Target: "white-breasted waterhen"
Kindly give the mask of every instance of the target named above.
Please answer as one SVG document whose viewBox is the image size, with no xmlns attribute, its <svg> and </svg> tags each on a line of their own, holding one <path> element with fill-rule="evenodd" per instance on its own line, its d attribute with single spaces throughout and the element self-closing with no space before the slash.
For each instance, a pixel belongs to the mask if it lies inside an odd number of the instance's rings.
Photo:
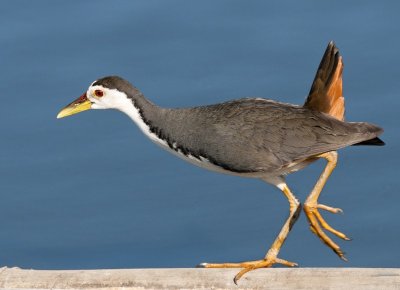
<svg viewBox="0 0 400 290">
<path fill-rule="evenodd" d="M 341 212 L 340 208 L 335 208 L 318 203 L 318 198 L 326 182 L 337 163 L 337 150 L 350 145 L 385 145 L 378 137 L 384 131 L 379 127 L 370 123 L 344 121 L 345 106 L 342 91 L 342 76 L 343 66 L 342 59 L 336 46 L 330 42 L 321 61 L 309 94 L 303 107 L 261 98 L 245 98 L 207 106 L 173 109 L 159 107 L 144 97 L 142 93 L 127 81 L 117 76 L 109 76 L 94 81 L 83 95 L 60 111 L 57 117 L 60 118 L 90 109 L 117 109 L 128 115 L 138 126 L 146 136 L 160 146 L 187 161 L 204 168 L 223 173 L 245 177 L 258 178 L 279 188 L 289 201 L 290 208 L 289 215 L 280 232 L 265 256 L 260 260 L 237 263 L 202 263 L 201 267 L 212 268 L 243 268 L 234 278 L 235 283 L 247 272 L 254 269 L 268 267 L 276 263 L 294 267 L 298 264 L 278 258 L 278 253 L 290 230 L 298 218 L 301 208 L 300 204 L 285 182 L 285 176 L 306 166 L 320 158 L 327 159 L 327 164 L 316 184 L 304 203 L 303 208 L 313 232 L 342 259 L 346 260 L 341 248 L 326 235 L 325 230 L 345 240 L 350 240 L 346 235 L 332 228 L 322 217 L 319 210 L 326 210 L 333 213 Z"/>
</svg>

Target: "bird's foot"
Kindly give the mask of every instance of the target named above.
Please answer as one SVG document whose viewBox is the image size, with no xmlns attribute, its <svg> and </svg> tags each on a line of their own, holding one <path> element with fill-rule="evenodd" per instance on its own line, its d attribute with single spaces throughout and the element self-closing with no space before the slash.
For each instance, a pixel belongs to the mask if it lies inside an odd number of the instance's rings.
<svg viewBox="0 0 400 290">
<path fill-rule="evenodd" d="M 237 281 L 245 274 L 250 271 L 261 268 L 268 268 L 275 264 L 281 264 L 286 266 L 293 267 L 297 266 L 297 263 L 292 262 L 277 258 L 277 257 L 267 255 L 266 259 L 245 262 L 237 263 L 201 263 L 196 267 L 209 268 L 243 268 L 233 279 L 234 283 L 237 284 Z"/>
<path fill-rule="evenodd" d="M 326 210 L 332 213 L 342 213 L 343 211 L 339 208 L 335 208 L 321 204 L 312 204 L 306 202 L 303 207 L 305 213 L 308 219 L 310 226 L 311 231 L 315 234 L 328 246 L 343 260 L 347 261 L 343 251 L 340 248 L 340 247 L 329 238 L 322 229 L 321 226 L 326 230 L 332 233 L 342 239 L 347 241 L 352 240 L 341 232 L 334 229 L 326 222 L 320 213 L 318 209 Z"/>
</svg>

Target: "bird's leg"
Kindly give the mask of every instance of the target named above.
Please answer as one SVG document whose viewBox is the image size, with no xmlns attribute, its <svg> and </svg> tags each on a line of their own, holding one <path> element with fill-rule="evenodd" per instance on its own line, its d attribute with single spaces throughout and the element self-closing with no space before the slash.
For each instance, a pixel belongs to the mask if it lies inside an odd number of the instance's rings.
<svg viewBox="0 0 400 290">
<path fill-rule="evenodd" d="M 304 204 L 303 208 L 310 224 L 310 228 L 312 232 L 318 236 L 322 241 L 334 251 L 341 259 L 346 260 L 344 254 L 338 245 L 331 240 L 325 233 L 321 228 L 321 226 L 328 231 L 345 240 L 350 240 L 346 235 L 332 228 L 323 218 L 319 212 L 318 209 L 326 210 L 335 213 L 342 212 L 342 210 L 338 208 L 334 208 L 324 205 L 318 203 L 318 198 L 327 180 L 336 166 L 337 162 L 337 151 L 332 151 L 316 156 L 319 158 L 323 158 L 327 160 L 327 164 L 325 168 L 310 194 L 307 198 Z"/>
<path fill-rule="evenodd" d="M 292 267 L 298 264 L 281 259 L 277 257 L 279 251 L 292 227 L 297 220 L 301 211 L 301 207 L 299 202 L 284 182 L 278 186 L 283 192 L 288 199 L 290 206 L 290 214 L 277 237 L 271 247 L 268 251 L 263 259 L 259 260 L 237 263 L 220 263 L 216 264 L 212 263 L 203 263 L 199 265 L 200 267 L 211 268 L 243 268 L 234 278 L 235 283 L 246 273 L 252 270 L 260 268 L 265 268 L 270 267 L 274 264 L 278 263 L 283 265 Z"/>
</svg>

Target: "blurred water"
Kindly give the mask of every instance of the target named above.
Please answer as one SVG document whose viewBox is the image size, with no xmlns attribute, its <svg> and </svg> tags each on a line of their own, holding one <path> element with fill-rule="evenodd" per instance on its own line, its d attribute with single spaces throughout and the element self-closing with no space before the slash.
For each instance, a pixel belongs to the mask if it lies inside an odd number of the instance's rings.
<svg viewBox="0 0 400 290">
<path fill-rule="evenodd" d="M 302 103 L 308 91 L 327 42 L 333 38 L 341 50 L 345 63 L 344 84 L 348 120 L 374 122 L 385 128 L 386 147 L 354 147 L 341 150 L 339 164 L 323 193 L 321 202 L 344 209 L 345 215 L 324 214 L 330 223 L 353 238 L 352 242 L 337 241 L 348 254 L 349 262 L 344 264 L 310 232 L 303 214 L 298 221 L 281 252 L 281 257 L 298 262 L 302 266 L 399 267 L 398 241 L 400 237 L 398 214 L 399 205 L 398 150 L 400 144 L 398 108 L 400 104 L 398 95 L 400 35 L 399 2 L 347 1 L 326 2 L 280 1 L 151 1 L 3 1 L 0 13 L 0 133 L 0 265 L 54 269 L 157 267 L 190 267 L 204 261 L 236 261 L 260 258 L 271 244 L 288 213 L 287 201 L 278 190 L 260 181 L 216 174 L 192 166 L 161 150 L 148 141 L 127 117 L 112 111 L 92 111 L 62 120 L 54 119 L 59 109 L 81 94 L 93 80 L 105 75 L 118 74 L 130 80 L 158 105 L 174 107 L 208 104 L 246 96 L 255 96 L 278 99 L 285 102 Z M 322 161 L 288 178 L 289 184 L 303 201 L 323 167 Z"/>
</svg>

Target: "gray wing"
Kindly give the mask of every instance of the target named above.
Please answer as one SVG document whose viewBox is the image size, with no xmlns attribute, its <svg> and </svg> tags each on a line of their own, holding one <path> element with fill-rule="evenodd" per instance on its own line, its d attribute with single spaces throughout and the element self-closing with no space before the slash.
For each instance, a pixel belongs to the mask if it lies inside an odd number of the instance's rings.
<svg viewBox="0 0 400 290">
<path fill-rule="evenodd" d="M 171 110 L 167 123 L 173 128 L 170 132 L 170 138 L 193 155 L 203 156 L 218 164 L 238 172 L 256 172 L 277 170 L 295 161 L 307 158 L 321 153 L 339 149 L 376 136 L 380 128 L 364 123 L 346 123 L 333 118 L 325 114 L 301 107 L 262 99 L 243 99 L 215 105 L 188 109 Z"/>
</svg>

